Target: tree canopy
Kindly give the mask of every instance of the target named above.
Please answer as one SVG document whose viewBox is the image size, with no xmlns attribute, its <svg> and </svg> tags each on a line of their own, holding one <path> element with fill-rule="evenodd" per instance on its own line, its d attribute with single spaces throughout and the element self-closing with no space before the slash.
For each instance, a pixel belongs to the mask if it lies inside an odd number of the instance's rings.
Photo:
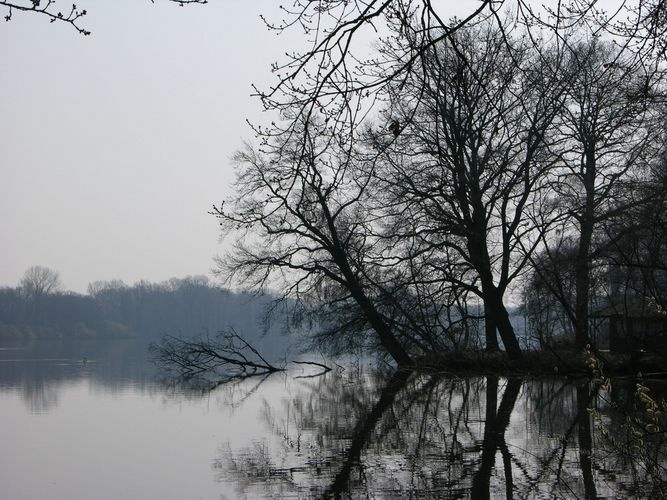
<svg viewBox="0 0 667 500">
<path fill-rule="evenodd" d="M 426 0 L 296 2 L 284 9 L 287 19 L 281 24 L 267 23 L 271 30 L 302 29 L 311 47 L 274 66 L 277 84 L 258 94 L 267 109 L 280 117 L 269 125 L 255 125 L 255 144 L 238 154 L 237 196 L 214 210 L 227 234 L 236 234 L 237 247 L 219 259 L 221 276 L 253 286 L 281 288 L 283 296 L 297 297 L 304 310 L 320 311 L 318 342 L 335 350 L 354 345 L 381 349 L 401 365 L 434 351 L 473 345 L 483 317 L 486 349 L 498 349 L 497 335 L 511 358 L 519 359 L 523 348 L 509 317 L 509 303 L 532 272 L 546 274 L 554 266 L 538 266 L 566 240 L 575 246 L 573 291 L 557 287 L 552 279 L 542 281 L 565 309 L 581 348 L 589 341 L 592 275 L 605 243 L 602 233 L 606 224 L 628 208 L 648 202 L 649 197 L 627 196 L 629 186 L 640 181 L 663 154 L 664 38 L 661 2 L 638 2 L 606 15 L 593 0 L 536 9 L 526 2 L 483 2 L 464 19 L 444 19 L 440 7 Z M 370 54 L 359 41 L 375 39 Z M 482 305 L 471 309 L 474 296 Z"/>
</svg>

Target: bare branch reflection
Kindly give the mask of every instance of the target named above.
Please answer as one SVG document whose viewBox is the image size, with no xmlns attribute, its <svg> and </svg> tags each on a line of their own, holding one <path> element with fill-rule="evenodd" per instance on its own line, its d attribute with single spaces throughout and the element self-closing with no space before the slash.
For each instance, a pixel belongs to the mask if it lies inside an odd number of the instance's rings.
<svg viewBox="0 0 667 500">
<path fill-rule="evenodd" d="M 287 394 L 278 406 L 265 402 L 261 413 L 270 433 L 265 439 L 241 449 L 224 446 L 215 462 L 220 481 L 234 481 L 240 495 L 342 498 L 596 498 L 619 494 L 639 496 L 642 475 L 620 467 L 616 455 L 610 454 L 592 420 L 589 409 L 608 412 L 596 386 L 587 381 L 573 382 L 563 378 L 543 379 L 502 378 L 497 376 L 467 377 L 405 371 L 348 373 L 338 370 L 314 379 L 286 379 Z"/>
</svg>

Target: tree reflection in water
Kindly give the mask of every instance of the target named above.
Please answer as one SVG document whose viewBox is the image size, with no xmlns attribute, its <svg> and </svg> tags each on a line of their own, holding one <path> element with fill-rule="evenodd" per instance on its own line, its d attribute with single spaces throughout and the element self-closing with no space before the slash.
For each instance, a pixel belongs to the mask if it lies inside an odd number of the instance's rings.
<svg viewBox="0 0 667 500">
<path fill-rule="evenodd" d="M 565 379 L 505 379 L 494 376 L 465 378 L 405 371 L 392 373 L 351 374 L 331 373 L 313 380 L 287 380 L 290 396 L 283 398 L 281 408 L 264 405 L 263 416 L 272 436 L 243 449 L 222 448 L 215 464 L 221 481 L 236 482 L 238 495 L 247 497 L 404 498 L 583 498 L 630 496 L 637 492 L 641 478 L 622 468 L 592 424 L 588 408 L 597 406 L 603 412 L 596 388 L 587 383 L 574 383 Z"/>
</svg>

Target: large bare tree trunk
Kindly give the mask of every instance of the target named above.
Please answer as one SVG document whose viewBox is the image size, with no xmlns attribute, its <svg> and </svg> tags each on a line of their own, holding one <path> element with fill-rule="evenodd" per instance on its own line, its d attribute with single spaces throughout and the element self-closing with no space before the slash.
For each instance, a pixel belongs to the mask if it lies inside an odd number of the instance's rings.
<svg viewBox="0 0 667 500">
<path fill-rule="evenodd" d="M 472 261 L 479 273 L 486 315 L 497 329 L 506 351 L 509 357 L 515 360 L 521 358 L 521 350 L 513 328 L 509 319 L 509 315 L 503 301 L 503 297 L 499 288 L 494 284 L 489 255 L 486 247 L 485 228 L 470 237 L 468 247 Z M 490 331 L 486 329 L 487 337 Z"/>
<path fill-rule="evenodd" d="M 346 280 L 346 286 L 352 296 L 361 309 L 367 321 L 377 334 L 380 342 L 383 347 L 396 362 L 400 366 L 410 365 L 414 363 L 404 348 L 394 334 L 391 328 L 377 309 L 371 300 L 364 291 L 361 284 L 349 264 L 346 254 L 342 251 L 335 231 L 331 231 L 334 235 L 334 241 L 339 245 L 330 252 L 335 261 Z"/>
<path fill-rule="evenodd" d="M 521 350 L 512 325 L 510 321 L 508 312 L 503 302 L 501 294 L 494 285 L 490 285 L 484 292 L 486 300 L 489 305 L 491 313 L 506 351 L 510 359 L 516 360 L 521 358 Z"/>
<path fill-rule="evenodd" d="M 491 352 L 495 352 L 499 351 L 499 346 L 497 338 L 497 329 L 496 324 L 492 316 L 490 311 L 490 307 L 486 301 L 484 301 L 485 319 L 485 350 Z"/>
<path fill-rule="evenodd" d="M 591 234 L 592 227 L 585 231 L 589 234 L 584 234 L 584 228 L 582 224 L 582 231 L 577 258 L 575 265 L 575 334 L 575 342 L 578 347 L 583 348 L 589 341 L 588 331 L 589 315 L 590 281 L 589 250 L 590 250 Z"/>
<path fill-rule="evenodd" d="M 588 327 L 589 319 L 589 309 L 591 278 L 590 273 L 590 253 L 594 228 L 595 178 L 595 171 L 596 167 L 595 152 L 588 149 L 585 160 L 583 181 L 586 193 L 584 209 L 579 222 L 580 226 L 579 245 L 575 265 L 575 342 L 578 347 L 583 348 L 589 343 Z"/>
<path fill-rule="evenodd" d="M 377 310 L 373 304 L 359 288 L 355 286 L 350 286 L 351 293 L 362 310 L 368 322 L 377 334 L 381 344 L 396 362 L 400 366 L 411 365 L 413 361 L 403 347 L 398 341 L 391 329 L 382 316 Z"/>
</svg>

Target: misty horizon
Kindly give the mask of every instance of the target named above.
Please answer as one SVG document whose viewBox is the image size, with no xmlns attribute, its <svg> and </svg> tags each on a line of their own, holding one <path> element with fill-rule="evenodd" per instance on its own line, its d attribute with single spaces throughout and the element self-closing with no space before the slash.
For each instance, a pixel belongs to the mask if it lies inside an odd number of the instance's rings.
<svg viewBox="0 0 667 500">
<path fill-rule="evenodd" d="M 0 67 L 0 90 L 5 97 L 2 102 L 0 211 L 5 215 L 0 221 L 3 243 L 0 247 L 0 286 L 16 286 L 26 268 L 38 264 L 57 270 L 68 290 L 84 293 L 91 278 L 129 282 L 166 280 L 173 276 L 208 274 L 214 256 L 224 250 L 216 220 L 208 213 L 229 191 L 234 175 L 229 158 L 252 133 L 245 120 L 259 120 L 260 104 L 251 97 L 253 83 L 268 82 L 268 68 L 291 43 L 287 36 L 277 45 L 259 16 L 277 11 L 272 2 L 229 2 L 180 8 L 178 4 L 120 1 L 92 6 L 83 21 L 92 34 L 84 38 L 69 26 L 45 22 L 40 16 L 16 15 L 0 29 L 0 41 L 5 49 Z"/>
</svg>

